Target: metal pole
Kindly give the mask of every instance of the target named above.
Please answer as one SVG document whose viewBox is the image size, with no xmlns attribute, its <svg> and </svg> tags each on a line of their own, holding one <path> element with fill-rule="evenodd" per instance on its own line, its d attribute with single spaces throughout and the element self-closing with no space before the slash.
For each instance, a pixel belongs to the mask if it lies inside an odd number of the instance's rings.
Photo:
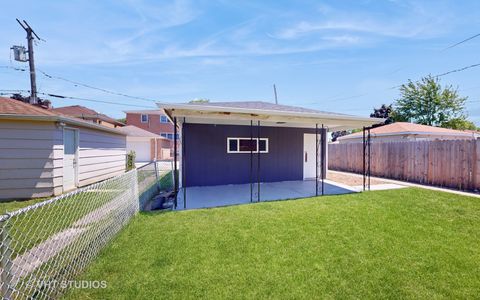
<svg viewBox="0 0 480 300">
<path fill-rule="evenodd" d="M 322 144 L 321 153 L 321 169 L 322 187 L 322 197 L 324 194 L 324 182 L 325 172 L 324 174 L 325 162 L 326 138 L 325 134 L 324 125 L 322 124 L 321 140 Z"/>
<path fill-rule="evenodd" d="M 251 146 L 250 155 L 250 202 L 253 202 L 253 149 Z M 251 145 L 253 145 L 253 120 L 251 120 L 250 129 L 250 131 Z M 239 145 L 236 146 L 239 147 Z"/>
<path fill-rule="evenodd" d="M 318 161 L 318 154 L 319 147 L 318 142 L 318 124 L 316 124 L 315 132 L 316 144 L 316 172 L 315 183 L 316 191 L 315 195 L 318 196 Z"/>
<path fill-rule="evenodd" d="M 365 191 L 366 183 L 366 167 L 365 154 L 366 156 L 365 149 L 365 142 L 366 144 L 365 137 L 365 127 L 363 127 L 363 139 L 362 143 L 363 163 L 363 173 L 362 171 L 363 177 L 363 191 Z"/>
<path fill-rule="evenodd" d="M 186 155 L 185 130 L 186 118 L 184 118 L 181 134 L 182 142 L 182 181 L 183 193 L 183 197 L 184 209 L 186 209 L 187 195 L 186 183 L 186 179 L 185 168 L 186 170 L 185 164 L 186 158 L 185 160 Z"/>
<path fill-rule="evenodd" d="M 368 131 L 368 167 L 368 189 L 370 192 L 371 184 L 371 136 L 370 129 L 371 129 L 369 126 Z"/>
<path fill-rule="evenodd" d="M 174 205 L 175 209 L 177 208 L 178 194 L 178 181 L 177 162 L 177 119 L 178 118 L 174 117 L 174 140 L 173 138 L 174 146 L 174 191 L 175 201 Z"/>
<path fill-rule="evenodd" d="M 11 299 L 12 287 L 11 288 L 12 275 L 11 271 L 12 263 L 11 259 L 10 238 L 8 230 L 8 225 L 9 215 L 8 218 L 0 222 L 0 232 L 1 230 L 0 239 L 0 253 L 1 283 L 1 293 L 2 299 Z"/>
<path fill-rule="evenodd" d="M 278 100 L 277 95 L 276 85 L 274 83 L 273 88 L 274 90 L 275 104 L 278 104 Z"/>
<path fill-rule="evenodd" d="M 37 102 L 37 94 L 36 81 L 36 77 L 34 61 L 33 39 L 32 32 L 31 28 L 27 28 L 27 33 L 28 47 L 29 59 L 28 57 L 29 63 L 30 74 L 31 92 L 31 96 L 30 103 L 32 104 L 36 104 Z"/>
<path fill-rule="evenodd" d="M 260 157 L 261 155 L 259 150 L 260 132 L 260 121 L 256 121 L 258 122 L 257 131 L 257 195 L 257 202 L 260 202 Z"/>
<path fill-rule="evenodd" d="M 37 102 L 36 76 L 34 60 L 34 53 L 33 46 L 34 34 L 40 41 L 40 39 L 33 30 L 24 19 L 23 21 L 25 24 L 21 24 L 20 20 L 16 19 L 17 21 L 26 32 L 27 33 L 28 51 L 28 56 L 30 75 L 31 93 L 30 98 L 29 100 L 30 104 L 36 104 Z"/>
</svg>

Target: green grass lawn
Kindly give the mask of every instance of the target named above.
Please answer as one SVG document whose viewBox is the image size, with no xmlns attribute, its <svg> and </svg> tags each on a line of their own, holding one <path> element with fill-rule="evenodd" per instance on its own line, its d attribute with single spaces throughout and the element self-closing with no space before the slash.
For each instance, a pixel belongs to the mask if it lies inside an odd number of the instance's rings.
<svg viewBox="0 0 480 300">
<path fill-rule="evenodd" d="M 28 200 L 24 200 L 4 201 L 0 202 L 0 215 L 5 213 L 8 212 L 12 212 L 21 208 L 23 208 L 45 200 L 49 198 L 37 198 L 35 199 Z"/>
<path fill-rule="evenodd" d="M 406 189 L 314 198 L 179 212 L 139 214 L 101 254 L 80 279 L 87 280 L 107 280 L 107 289 L 76 289 L 65 296 L 71 299 L 132 299 L 257 298 L 396 298 L 477 298 L 480 294 L 480 199 L 421 189 Z"/>
</svg>

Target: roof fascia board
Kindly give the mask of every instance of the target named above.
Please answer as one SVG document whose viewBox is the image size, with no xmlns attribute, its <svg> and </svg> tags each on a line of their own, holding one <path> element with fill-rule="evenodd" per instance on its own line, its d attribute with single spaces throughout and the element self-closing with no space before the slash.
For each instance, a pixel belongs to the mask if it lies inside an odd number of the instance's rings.
<svg viewBox="0 0 480 300">
<path fill-rule="evenodd" d="M 424 135 L 443 136 L 463 136 L 468 137 L 473 136 L 473 134 L 467 133 L 449 133 L 427 132 L 421 132 L 407 131 L 403 131 L 405 132 L 387 133 L 383 133 L 379 134 L 371 133 L 371 136 L 378 137 L 394 136 L 401 135 Z M 338 140 L 357 139 L 363 138 L 363 136 L 361 135 L 357 135 L 349 137 L 348 134 L 347 136 L 343 136 L 338 138 Z"/>
<path fill-rule="evenodd" d="M 37 121 L 63 122 L 81 127 L 83 127 L 95 129 L 108 132 L 119 135 L 126 136 L 126 134 L 117 130 L 113 128 L 110 128 L 92 123 L 90 123 L 61 116 L 52 116 L 24 115 L 0 114 L 0 119 L 13 120 Z"/>
<path fill-rule="evenodd" d="M 181 110 L 171 111 L 164 109 L 168 116 L 171 112 L 173 116 L 190 117 L 200 118 L 212 120 L 212 119 L 223 120 L 230 120 L 234 119 L 241 120 L 250 120 L 270 122 L 288 122 L 306 124 L 325 124 L 326 126 L 333 125 L 337 125 L 336 128 L 340 125 L 352 128 L 358 128 L 366 125 L 365 123 L 372 125 L 376 123 L 376 120 L 368 119 L 359 120 L 357 119 L 344 119 L 340 120 L 331 115 L 323 115 L 323 117 L 315 114 L 315 117 L 307 116 L 285 115 L 280 115 L 276 114 L 272 116 L 266 114 L 258 115 L 254 115 L 246 113 L 236 113 L 208 112 L 202 111 L 202 112 L 187 110 Z"/>
<path fill-rule="evenodd" d="M 291 112 L 270 110 L 237 108 L 217 106 L 202 105 L 180 104 L 171 104 L 157 103 L 158 107 L 162 108 L 166 111 L 172 111 L 173 115 L 178 110 L 182 111 L 215 112 L 223 113 L 222 112 L 238 113 L 260 115 L 292 116 L 310 118 L 334 119 L 347 120 L 352 120 L 364 122 L 368 122 L 374 124 L 379 123 L 385 121 L 385 119 L 377 118 L 373 118 L 350 116 L 346 115 L 330 114 L 319 113 L 299 112 Z"/>
</svg>

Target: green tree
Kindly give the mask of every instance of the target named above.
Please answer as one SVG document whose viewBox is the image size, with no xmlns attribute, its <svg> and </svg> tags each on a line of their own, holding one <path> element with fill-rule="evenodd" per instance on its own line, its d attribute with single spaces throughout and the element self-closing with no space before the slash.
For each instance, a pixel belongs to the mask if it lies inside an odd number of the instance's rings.
<svg viewBox="0 0 480 300">
<path fill-rule="evenodd" d="M 383 105 L 379 108 L 374 108 L 374 112 L 370 114 L 370 117 L 379 118 L 384 118 L 385 120 L 384 124 L 390 124 L 394 122 L 393 115 L 393 108 L 391 104 L 390 105 L 382 104 Z"/>
<path fill-rule="evenodd" d="M 436 77 L 428 76 L 423 78 L 418 82 L 412 82 L 410 79 L 407 84 L 403 84 L 400 88 L 401 98 L 395 102 L 394 117 L 396 121 L 411 121 L 420 124 L 434 126 L 447 126 L 456 120 L 466 120 L 465 104 L 467 97 L 463 97 L 459 96 L 458 91 L 451 86 L 442 87 Z"/>
<path fill-rule="evenodd" d="M 460 119 L 456 118 L 443 123 L 441 126 L 441 127 L 454 129 L 461 130 L 477 130 L 477 128 L 473 122 L 464 119 Z"/>
</svg>

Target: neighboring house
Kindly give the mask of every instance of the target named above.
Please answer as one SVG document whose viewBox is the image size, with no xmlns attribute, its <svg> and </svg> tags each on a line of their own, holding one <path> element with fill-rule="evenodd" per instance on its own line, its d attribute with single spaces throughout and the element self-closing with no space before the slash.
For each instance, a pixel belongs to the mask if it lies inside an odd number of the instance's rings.
<svg viewBox="0 0 480 300">
<path fill-rule="evenodd" d="M 155 134 L 132 125 L 127 125 L 127 126 L 118 128 L 117 130 L 122 132 L 127 135 L 127 152 L 134 151 L 136 155 L 136 162 L 148 162 L 158 160 L 171 159 L 171 145 L 172 141 L 168 139 Z"/>
<path fill-rule="evenodd" d="M 89 121 L 93 123 L 106 126 L 111 128 L 115 128 L 125 126 L 125 124 L 103 114 L 97 112 L 89 108 L 83 106 L 77 105 L 72 106 L 60 107 L 51 109 L 53 112 L 64 115 L 72 117 L 78 118 Z"/>
<path fill-rule="evenodd" d="M 463 131 L 469 133 L 474 137 L 472 138 L 476 139 L 480 138 L 480 131 L 474 130 L 465 130 Z"/>
<path fill-rule="evenodd" d="M 384 121 L 381 119 L 361 117 L 325 112 L 298 107 L 255 101 L 246 102 L 219 102 L 180 104 L 157 104 L 171 120 L 176 120 L 182 140 L 180 178 L 182 187 L 196 187 L 237 184 L 245 184 L 245 190 L 254 182 L 300 181 L 318 178 L 321 173 L 326 174 L 326 152 L 327 130 L 345 130 L 367 126 Z M 322 161 L 324 170 L 320 170 Z M 323 136 L 324 143 L 320 144 Z"/>
<path fill-rule="evenodd" d="M 126 140 L 125 134 L 111 128 L 80 119 L 61 115 L 56 112 L 8 98 L 0 98 L 0 199 L 13 199 L 43 197 L 61 194 L 70 190 L 109 178 L 125 172 Z"/>
<path fill-rule="evenodd" d="M 394 123 L 374 128 L 370 130 L 371 136 L 371 140 L 381 142 L 404 141 L 435 140 L 466 139 L 472 139 L 476 137 L 474 133 L 470 132 L 456 130 L 404 122 L 397 122 Z M 362 142 L 363 138 L 363 132 L 352 133 L 338 138 L 337 140 L 339 144 L 357 142 Z"/>
<path fill-rule="evenodd" d="M 174 130 L 173 125 L 168 118 L 164 113 L 158 110 L 136 110 L 134 111 L 125 111 L 126 115 L 126 124 L 135 126 L 166 138 L 173 140 L 174 136 Z"/>
</svg>

